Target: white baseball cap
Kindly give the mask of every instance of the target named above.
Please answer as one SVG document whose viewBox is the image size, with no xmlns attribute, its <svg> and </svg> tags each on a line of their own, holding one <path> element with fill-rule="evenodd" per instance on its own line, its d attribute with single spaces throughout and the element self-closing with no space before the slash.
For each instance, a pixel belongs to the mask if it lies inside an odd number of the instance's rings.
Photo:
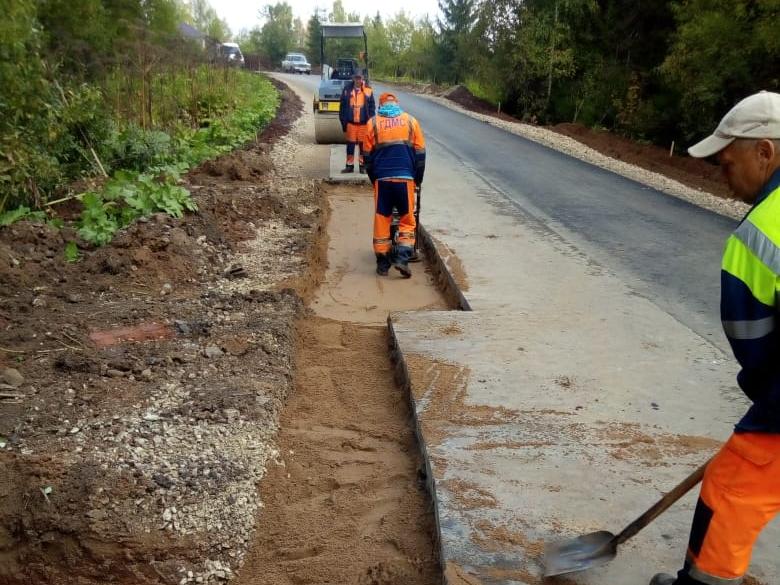
<svg viewBox="0 0 780 585">
<path fill-rule="evenodd" d="M 738 138 L 759 139 L 780 139 L 780 94 L 766 91 L 762 91 L 744 99 L 734 106 L 721 120 L 713 134 L 688 149 L 689 154 L 693 157 L 702 158 L 711 156 L 719 152 Z"/>
</svg>

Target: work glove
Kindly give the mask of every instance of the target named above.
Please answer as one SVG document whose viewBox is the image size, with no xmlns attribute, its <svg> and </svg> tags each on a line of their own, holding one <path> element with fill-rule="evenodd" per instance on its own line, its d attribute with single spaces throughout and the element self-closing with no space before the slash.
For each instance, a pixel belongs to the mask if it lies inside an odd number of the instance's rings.
<svg viewBox="0 0 780 585">
<path fill-rule="evenodd" d="M 347 130 L 347 125 L 346 123 L 342 123 L 342 130 L 345 134 Z"/>
</svg>

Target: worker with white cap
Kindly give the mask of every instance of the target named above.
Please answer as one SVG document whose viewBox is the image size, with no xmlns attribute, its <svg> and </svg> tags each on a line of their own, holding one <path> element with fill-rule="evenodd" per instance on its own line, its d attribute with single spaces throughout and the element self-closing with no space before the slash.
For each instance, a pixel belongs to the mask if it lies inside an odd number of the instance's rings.
<svg viewBox="0 0 780 585">
<path fill-rule="evenodd" d="M 780 304 L 777 299 L 780 292 L 780 93 L 760 92 L 741 101 L 728 112 L 711 135 L 689 149 L 691 155 L 698 158 L 716 156 L 733 194 L 753 206 L 726 242 L 721 271 L 721 317 L 724 330 L 741 369 L 736 380 L 753 404 L 736 426 L 733 434 L 707 467 L 695 513 L 684 567 L 677 575 L 657 574 L 650 585 L 740 585 L 747 572 L 754 544 L 761 531 L 780 511 Z"/>
</svg>

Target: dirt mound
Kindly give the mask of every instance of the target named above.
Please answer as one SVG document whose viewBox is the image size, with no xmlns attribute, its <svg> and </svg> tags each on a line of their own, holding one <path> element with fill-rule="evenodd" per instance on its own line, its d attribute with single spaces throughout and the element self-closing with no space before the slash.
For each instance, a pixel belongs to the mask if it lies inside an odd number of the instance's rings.
<svg viewBox="0 0 780 585">
<path fill-rule="evenodd" d="M 442 94 L 442 96 L 458 104 L 471 111 L 494 116 L 503 119 L 511 121 L 516 121 L 514 118 L 503 113 L 499 113 L 497 107 L 489 102 L 473 95 L 465 86 L 457 85 Z"/>
<path fill-rule="evenodd" d="M 301 102 L 286 90 L 279 116 L 255 144 L 213 163 L 227 172 L 216 177 L 200 168 L 184 180 L 200 210 L 180 220 L 156 214 L 121 231 L 112 243 L 97 250 L 81 243 L 82 261 L 70 265 L 63 257 L 64 242 L 79 240 L 73 232 L 23 222 L 0 231 L 0 367 L 18 370 L 21 380 L 12 400 L 0 399 L 0 583 L 157 583 L 220 582 L 231 576 L 251 538 L 258 502 L 255 488 L 268 458 L 276 456 L 271 446 L 278 413 L 290 387 L 294 333 L 291 327 L 302 306 L 296 292 L 284 288 L 290 270 L 302 270 L 320 219 L 318 191 L 305 184 L 291 190 L 278 188 L 270 171 L 266 141 L 283 136 L 301 110 Z M 234 266 L 244 249 L 260 250 L 266 259 L 259 274 L 253 266 Z M 254 239 L 265 230 L 273 234 L 258 248 Z"/>
<path fill-rule="evenodd" d="M 201 167 L 199 171 L 213 177 L 226 177 L 233 181 L 248 181 L 262 177 L 272 170 L 273 166 L 271 161 L 264 152 L 242 151 L 241 152 L 229 154 L 218 159 L 205 162 Z"/>
</svg>

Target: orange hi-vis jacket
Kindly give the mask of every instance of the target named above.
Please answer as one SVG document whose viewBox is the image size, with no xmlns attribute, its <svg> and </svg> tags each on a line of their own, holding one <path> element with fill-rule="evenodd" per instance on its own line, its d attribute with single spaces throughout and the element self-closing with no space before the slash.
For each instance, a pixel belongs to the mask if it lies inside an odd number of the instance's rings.
<svg viewBox="0 0 780 585">
<path fill-rule="evenodd" d="M 401 179 L 414 180 L 417 185 L 422 184 L 425 168 L 426 156 L 424 136 L 417 120 L 403 111 L 399 116 L 387 117 L 380 115 L 374 116 L 368 124 L 363 148 L 366 156 L 366 169 L 371 181 L 387 179 Z"/>
<path fill-rule="evenodd" d="M 375 102 L 372 89 L 364 84 L 361 89 L 356 89 L 353 84 L 348 84 L 343 91 L 340 103 L 339 116 L 342 126 L 349 124 L 365 124 L 375 115 Z"/>
</svg>

